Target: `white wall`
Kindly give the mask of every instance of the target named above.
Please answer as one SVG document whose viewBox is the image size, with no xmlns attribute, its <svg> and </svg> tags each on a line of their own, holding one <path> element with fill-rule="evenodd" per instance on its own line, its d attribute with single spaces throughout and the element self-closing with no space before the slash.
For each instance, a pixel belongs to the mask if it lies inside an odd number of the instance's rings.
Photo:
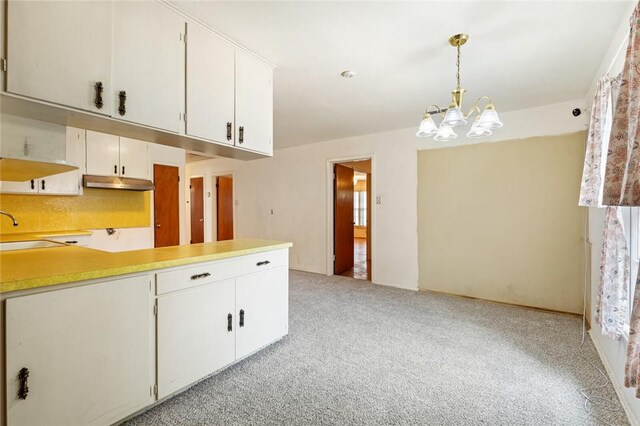
<svg viewBox="0 0 640 426">
<path fill-rule="evenodd" d="M 599 285 L 602 239 L 604 220 L 604 208 L 589 208 L 588 235 L 587 250 L 591 253 L 590 284 L 590 297 L 592 302 L 590 308 L 590 323 L 593 327 L 590 334 L 596 346 L 607 369 L 612 381 L 631 420 L 635 424 L 639 424 L 640 418 L 640 400 L 635 397 L 635 389 L 628 389 L 624 387 L 624 370 L 627 340 L 616 341 L 603 336 L 595 323 L 595 301 Z M 617 75 L 622 69 L 624 62 L 624 56 L 628 40 L 629 20 L 636 3 L 631 1 L 628 12 L 620 24 L 598 71 L 595 76 L 591 87 L 585 98 L 585 102 L 590 106 L 595 92 L 596 84 L 600 77 L 608 71 L 611 76 Z"/>
</svg>

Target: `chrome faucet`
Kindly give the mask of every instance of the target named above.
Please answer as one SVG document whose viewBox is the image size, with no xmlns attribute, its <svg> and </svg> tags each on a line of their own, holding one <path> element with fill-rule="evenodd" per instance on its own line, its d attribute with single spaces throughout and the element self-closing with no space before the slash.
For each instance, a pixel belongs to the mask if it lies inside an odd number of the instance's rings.
<svg viewBox="0 0 640 426">
<path fill-rule="evenodd" d="M 12 220 L 13 224 L 13 226 L 18 226 L 18 223 L 15 217 L 9 213 L 2 211 L 0 211 L 0 214 L 4 215 L 8 217 Z"/>
</svg>

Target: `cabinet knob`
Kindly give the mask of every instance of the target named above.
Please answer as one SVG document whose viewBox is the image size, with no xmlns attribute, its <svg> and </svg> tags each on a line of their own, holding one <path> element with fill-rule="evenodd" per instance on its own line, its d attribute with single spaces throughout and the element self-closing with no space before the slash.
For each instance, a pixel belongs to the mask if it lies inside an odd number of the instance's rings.
<svg viewBox="0 0 640 426">
<path fill-rule="evenodd" d="M 30 186 L 32 190 L 35 189 L 35 180 L 32 179 L 30 182 Z"/>
<path fill-rule="evenodd" d="M 118 171 L 118 166 L 116 165 L 114 165 L 114 174 L 117 175 Z"/>
<path fill-rule="evenodd" d="M 97 82 L 96 82 L 94 87 L 95 89 L 95 94 L 94 105 L 95 105 L 97 109 L 101 109 L 103 106 L 103 101 L 102 97 L 103 89 L 103 83 L 99 81 Z"/>
<path fill-rule="evenodd" d="M 45 181 L 43 178 L 41 181 L 41 189 L 44 190 L 45 190 Z"/>
<path fill-rule="evenodd" d="M 122 174 L 124 177 L 125 173 L 125 166 L 122 166 Z"/>
<path fill-rule="evenodd" d="M 119 94 L 119 106 L 118 111 L 121 116 L 124 116 L 126 113 L 126 91 L 120 91 Z"/>
</svg>

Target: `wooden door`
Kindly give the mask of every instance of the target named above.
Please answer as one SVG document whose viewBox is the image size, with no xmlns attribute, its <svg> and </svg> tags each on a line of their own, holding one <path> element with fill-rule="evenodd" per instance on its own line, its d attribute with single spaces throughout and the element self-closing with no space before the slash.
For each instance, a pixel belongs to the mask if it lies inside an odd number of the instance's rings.
<svg viewBox="0 0 640 426">
<path fill-rule="evenodd" d="M 8 425 L 49 425 L 112 424 L 151 403 L 152 399 L 150 391 L 155 370 L 151 334 L 153 317 L 149 274 L 95 284 L 8 299 L 6 303 L 6 321 L 7 421 Z M 17 393 L 19 388 L 18 375 L 22 368 L 28 368 L 28 393 L 26 399 L 19 399 Z"/>
<path fill-rule="evenodd" d="M 119 172 L 122 177 L 132 178 L 149 179 L 149 144 L 146 142 L 128 138 L 120 137 L 120 141 L 119 145 L 120 149 L 119 154 L 120 164 L 120 168 Z"/>
<path fill-rule="evenodd" d="M 187 62 L 187 77 L 186 96 L 188 120 L 186 124 L 186 134 L 215 141 L 222 143 L 233 145 L 234 106 L 235 56 L 235 48 L 228 42 L 195 24 L 188 23 Z"/>
<path fill-rule="evenodd" d="M 162 398 L 232 363 L 235 359 L 235 327 L 234 323 L 235 301 L 235 284 L 233 280 L 196 287 L 185 291 L 176 292 L 158 297 L 157 341 L 158 377 L 158 398 Z M 231 315 L 231 326 L 229 329 L 229 315 Z"/>
<path fill-rule="evenodd" d="M 335 258 L 334 263 L 334 274 L 340 274 L 354 267 L 354 185 L 353 181 L 354 173 L 353 169 L 338 164 L 334 164 L 334 254 Z"/>
<path fill-rule="evenodd" d="M 114 176 L 119 175 L 119 137 L 113 135 L 86 130 L 86 160 L 87 174 L 91 175 Z"/>
<path fill-rule="evenodd" d="M 7 45 L 8 53 L 7 88 L 9 92 L 85 110 L 108 115 L 111 110 L 110 84 L 111 60 L 111 27 L 112 1 L 86 1 L 78 2 L 46 1 L 42 2 L 28 1 L 13 1 L 2 4 L 7 6 Z M 95 85 L 101 81 L 103 89 L 103 106 L 99 109 L 95 104 L 96 96 Z"/>
<path fill-rule="evenodd" d="M 217 241 L 229 240 L 234 238 L 233 227 L 233 180 L 231 176 L 218 176 L 216 182 L 217 217 Z"/>
<path fill-rule="evenodd" d="M 113 91 L 112 117 L 174 132 L 180 131 L 180 114 L 183 110 L 184 94 L 184 40 L 185 22 L 182 17 L 159 3 L 146 1 L 115 1 L 113 5 Z M 126 111 L 123 116 L 119 110 L 119 91 L 126 91 Z"/>
<path fill-rule="evenodd" d="M 179 167 L 154 164 L 154 183 L 155 187 L 154 194 L 154 247 L 176 246 L 180 244 L 179 226 Z"/>
<path fill-rule="evenodd" d="M 236 130 L 235 138 L 236 146 L 271 155 L 273 151 L 272 146 L 273 120 L 273 108 L 272 69 L 247 53 L 237 50 L 236 55 Z"/>
<path fill-rule="evenodd" d="M 190 209 L 191 227 L 190 225 L 191 233 L 191 244 L 200 243 L 204 242 L 204 205 L 203 182 L 203 177 L 198 177 L 196 178 L 191 178 L 190 183 Z"/>
<path fill-rule="evenodd" d="M 288 330 L 288 269 L 284 267 L 278 267 L 271 270 L 245 275 L 236 279 L 236 360 L 245 357 L 287 334 Z"/>
</svg>

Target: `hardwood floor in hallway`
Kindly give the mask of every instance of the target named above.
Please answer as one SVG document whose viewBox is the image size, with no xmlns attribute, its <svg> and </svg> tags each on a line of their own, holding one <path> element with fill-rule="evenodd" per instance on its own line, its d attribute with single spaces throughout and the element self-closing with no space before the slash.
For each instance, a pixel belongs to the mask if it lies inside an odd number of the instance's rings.
<svg viewBox="0 0 640 426">
<path fill-rule="evenodd" d="M 359 279 L 371 281 L 371 267 L 370 262 L 367 258 L 367 240 L 364 238 L 354 238 L 354 266 L 355 267 L 339 275 Z"/>
</svg>

